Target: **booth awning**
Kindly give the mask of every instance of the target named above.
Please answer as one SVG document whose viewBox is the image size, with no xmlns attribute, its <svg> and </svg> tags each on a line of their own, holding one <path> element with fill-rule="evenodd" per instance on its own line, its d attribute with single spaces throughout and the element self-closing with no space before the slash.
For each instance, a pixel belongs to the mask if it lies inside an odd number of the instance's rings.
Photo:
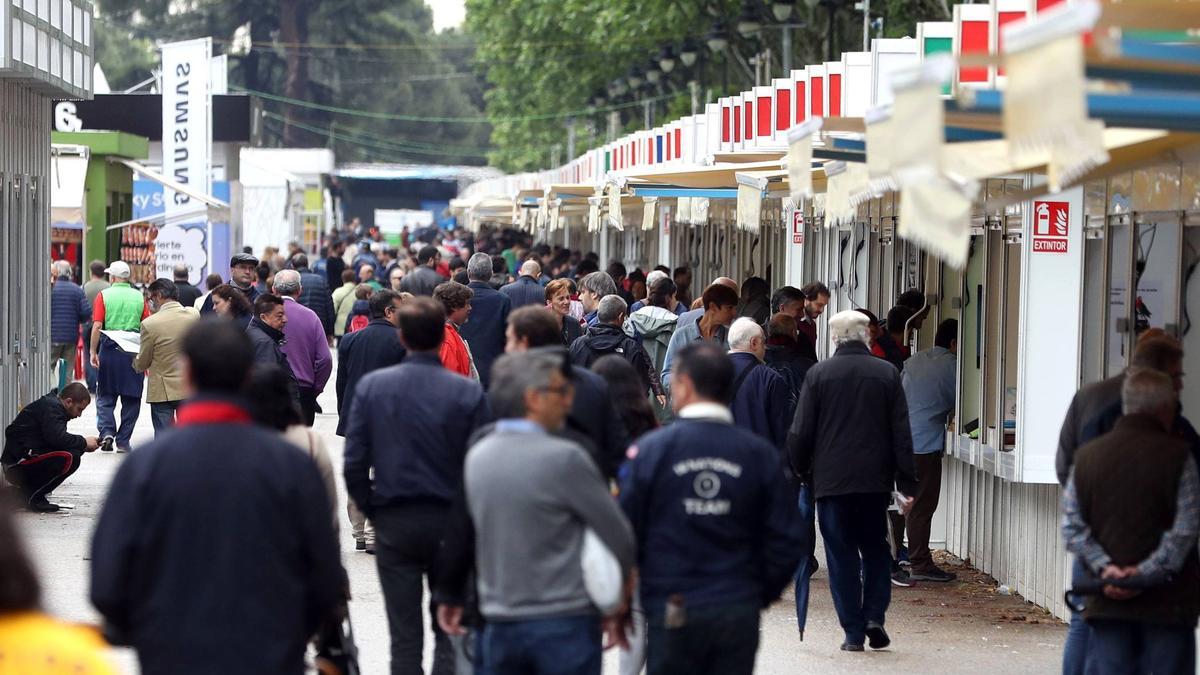
<svg viewBox="0 0 1200 675">
<path fill-rule="evenodd" d="M 85 225 L 85 182 L 90 150 L 85 146 L 54 144 L 51 149 L 50 175 L 51 185 L 51 224 L 52 228 L 83 230 Z"/>
<path fill-rule="evenodd" d="M 136 161 L 113 156 L 109 156 L 108 161 L 123 164 L 136 173 L 165 187 L 169 188 L 203 204 L 212 209 L 228 213 L 229 204 L 213 197 L 205 194 L 188 185 L 180 183 L 149 169 Z M 140 220 L 132 222 L 143 222 Z"/>
</svg>

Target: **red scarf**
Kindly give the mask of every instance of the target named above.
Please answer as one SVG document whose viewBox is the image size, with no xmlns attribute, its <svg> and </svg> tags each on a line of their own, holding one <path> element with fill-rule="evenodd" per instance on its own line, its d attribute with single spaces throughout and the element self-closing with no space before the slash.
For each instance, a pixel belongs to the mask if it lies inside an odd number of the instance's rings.
<svg viewBox="0 0 1200 675">
<path fill-rule="evenodd" d="M 181 427 L 186 426 L 206 424 L 250 424 L 252 420 L 248 412 L 233 403 L 210 400 L 184 404 L 178 411 L 176 425 Z"/>
</svg>

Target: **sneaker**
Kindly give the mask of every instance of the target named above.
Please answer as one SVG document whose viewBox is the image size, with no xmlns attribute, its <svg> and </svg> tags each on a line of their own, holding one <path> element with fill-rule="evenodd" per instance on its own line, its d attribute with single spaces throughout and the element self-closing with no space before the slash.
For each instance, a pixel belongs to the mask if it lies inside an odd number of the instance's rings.
<svg viewBox="0 0 1200 675">
<path fill-rule="evenodd" d="M 115 437 L 111 436 L 105 436 L 101 442 L 99 449 L 103 452 L 113 452 L 115 443 Z"/>
<path fill-rule="evenodd" d="M 366 541 L 363 539 L 357 539 L 355 545 L 355 551 L 366 551 Z"/>
<path fill-rule="evenodd" d="M 894 586 L 903 587 L 911 587 L 913 583 L 912 577 L 909 572 L 903 569 L 897 568 L 891 573 L 891 581 Z"/>
<path fill-rule="evenodd" d="M 53 513 L 59 511 L 60 507 L 56 504 L 50 502 L 44 496 L 29 500 L 28 506 L 29 510 L 36 513 Z"/>
<path fill-rule="evenodd" d="M 855 644 L 848 642 L 843 642 L 840 648 L 842 651 L 853 652 L 863 652 L 865 647 L 861 644 Z"/>
<path fill-rule="evenodd" d="M 809 574 L 810 576 L 814 575 L 820 568 L 819 562 L 815 555 L 810 558 L 809 565 Z"/>
<path fill-rule="evenodd" d="M 918 580 L 934 582 L 947 582 L 954 581 L 957 577 L 955 573 L 948 572 L 936 567 L 930 567 L 930 568 L 918 570 L 914 568 L 911 572 L 910 577 L 914 580 Z"/>
<path fill-rule="evenodd" d="M 903 565 L 905 566 L 910 565 L 909 556 L 909 551 L 906 545 L 901 544 L 901 545 L 897 547 L 897 553 L 896 558 L 899 565 Z"/>
<path fill-rule="evenodd" d="M 882 625 L 874 622 L 868 622 L 866 628 L 866 634 L 868 639 L 868 643 L 871 648 L 876 650 L 885 648 L 890 645 L 890 638 Z"/>
<path fill-rule="evenodd" d="M 131 450 L 131 446 L 117 446 L 115 451 L 119 454 L 129 453 Z"/>
</svg>

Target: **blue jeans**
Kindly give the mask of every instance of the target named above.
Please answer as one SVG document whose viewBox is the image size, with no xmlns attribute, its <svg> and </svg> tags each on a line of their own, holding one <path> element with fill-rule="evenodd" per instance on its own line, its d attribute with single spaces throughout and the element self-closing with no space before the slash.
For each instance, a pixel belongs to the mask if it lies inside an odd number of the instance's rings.
<svg viewBox="0 0 1200 675">
<path fill-rule="evenodd" d="M 115 394 L 96 394 L 98 432 L 101 439 L 107 436 L 114 436 L 117 447 L 128 449 L 130 445 L 130 441 L 135 425 L 140 413 L 140 397 L 134 396 L 119 396 Z M 118 398 L 121 403 L 120 428 L 116 426 L 115 413 Z"/>
<path fill-rule="evenodd" d="M 815 506 L 813 494 L 810 485 L 802 484 L 799 489 L 798 508 L 803 525 L 802 527 L 804 539 L 800 550 L 801 560 L 796 572 L 794 580 L 796 615 L 798 622 L 798 629 L 802 634 L 806 626 L 809 601 L 810 579 L 815 570 L 811 569 L 816 544 L 815 515 Z"/>
<path fill-rule="evenodd" d="M 1064 647 L 1062 670 L 1063 675 L 1084 675 L 1090 641 L 1091 629 L 1081 613 L 1072 611 L 1067 635 Z M 1086 578 L 1087 574 L 1082 558 L 1075 557 L 1072 564 L 1071 577 L 1073 584 Z"/>
<path fill-rule="evenodd" d="M 602 656 L 600 621 L 596 615 L 522 621 L 488 622 L 478 643 L 478 662 L 477 675 L 597 675 L 601 674 Z"/>
<path fill-rule="evenodd" d="M 151 420 L 156 437 L 161 433 L 175 424 L 176 418 L 176 412 L 182 401 L 166 401 L 164 402 L 151 402 L 150 405 Z"/>
<path fill-rule="evenodd" d="M 820 529 L 824 540 L 831 593 L 839 621 L 845 633 L 847 643 L 861 645 L 865 640 L 866 623 L 871 622 L 883 625 L 886 611 L 890 603 L 892 558 L 887 538 L 888 525 L 887 508 L 890 502 L 890 494 L 855 494 L 826 497 L 817 500 Z"/>
<path fill-rule="evenodd" d="M 1091 675 L 1102 675 L 1132 673 L 1195 673 L 1195 631 L 1193 627 L 1156 625 L 1142 622 L 1097 619 L 1090 622 L 1091 632 L 1086 660 L 1086 674 Z"/>
</svg>

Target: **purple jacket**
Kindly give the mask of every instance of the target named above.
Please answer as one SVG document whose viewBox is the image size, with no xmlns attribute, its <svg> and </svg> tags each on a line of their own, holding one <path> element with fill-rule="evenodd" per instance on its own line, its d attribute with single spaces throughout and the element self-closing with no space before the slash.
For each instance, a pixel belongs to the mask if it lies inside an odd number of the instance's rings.
<svg viewBox="0 0 1200 675">
<path fill-rule="evenodd" d="M 332 372 L 332 360 L 324 327 L 320 319 L 314 312 L 290 297 L 284 297 L 284 305 L 287 323 L 284 329 L 285 342 L 281 350 L 285 354 L 300 387 L 311 388 L 318 393 L 322 392 Z"/>
</svg>

